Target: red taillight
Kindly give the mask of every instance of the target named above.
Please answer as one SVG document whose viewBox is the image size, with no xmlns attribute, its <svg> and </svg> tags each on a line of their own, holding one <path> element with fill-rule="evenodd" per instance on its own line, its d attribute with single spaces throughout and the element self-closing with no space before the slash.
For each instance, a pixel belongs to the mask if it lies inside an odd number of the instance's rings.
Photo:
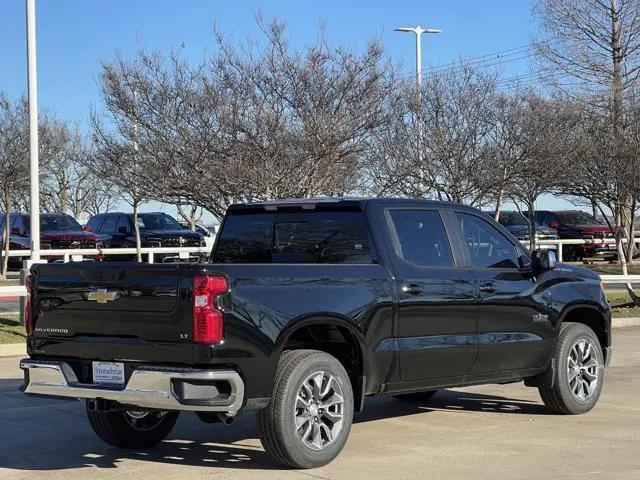
<svg viewBox="0 0 640 480">
<path fill-rule="evenodd" d="M 31 275 L 27 275 L 25 278 L 25 286 L 27 293 L 24 303 L 24 322 L 25 328 L 27 335 L 31 334 L 33 329 L 32 308 L 31 298 L 33 287 L 33 283 Z"/>
<path fill-rule="evenodd" d="M 217 297 L 228 290 L 228 284 L 226 278 L 221 276 L 195 276 L 193 282 L 193 339 L 194 343 L 198 343 L 211 344 L 220 342 L 223 338 L 223 320 L 222 313 L 218 308 L 216 303 Z"/>
</svg>

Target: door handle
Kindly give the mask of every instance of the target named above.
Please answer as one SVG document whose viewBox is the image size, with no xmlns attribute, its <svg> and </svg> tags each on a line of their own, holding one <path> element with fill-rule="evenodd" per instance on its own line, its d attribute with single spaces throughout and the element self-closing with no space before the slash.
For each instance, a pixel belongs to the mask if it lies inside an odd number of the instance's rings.
<svg viewBox="0 0 640 480">
<path fill-rule="evenodd" d="M 486 283 L 478 287 L 481 292 L 488 293 L 494 293 L 496 290 L 496 288 L 494 284 L 490 283 Z"/>
<path fill-rule="evenodd" d="M 402 292 L 411 295 L 418 295 L 422 294 L 424 290 L 420 285 L 414 284 L 410 284 L 408 285 L 404 285 L 402 288 Z"/>
</svg>

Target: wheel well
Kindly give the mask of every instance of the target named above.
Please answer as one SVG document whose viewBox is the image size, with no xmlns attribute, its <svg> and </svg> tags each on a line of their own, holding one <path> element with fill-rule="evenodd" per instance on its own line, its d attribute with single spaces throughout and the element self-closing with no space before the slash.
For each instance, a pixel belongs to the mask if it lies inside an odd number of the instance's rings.
<svg viewBox="0 0 640 480">
<path fill-rule="evenodd" d="M 283 350 L 310 349 L 323 351 L 333 356 L 339 360 L 347 372 L 351 382 L 354 396 L 355 410 L 360 411 L 363 395 L 363 361 L 361 347 L 356 337 L 348 328 L 332 324 L 323 323 L 302 326 L 290 334 L 283 346 Z"/>
<path fill-rule="evenodd" d="M 563 320 L 563 323 L 570 322 L 584 324 L 593 330 L 599 340 L 603 355 L 606 355 L 605 347 L 609 345 L 608 337 L 609 333 L 607 329 L 605 320 L 599 312 L 589 307 L 578 307 L 567 313 Z"/>
</svg>

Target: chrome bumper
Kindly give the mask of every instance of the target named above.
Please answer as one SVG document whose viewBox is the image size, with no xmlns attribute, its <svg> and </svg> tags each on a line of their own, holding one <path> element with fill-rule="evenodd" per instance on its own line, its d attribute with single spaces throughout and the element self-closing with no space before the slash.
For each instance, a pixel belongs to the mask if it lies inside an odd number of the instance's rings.
<svg viewBox="0 0 640 480">
<path fill-rule="evenodd" d="M 19 367 L 25 371 L 24 393 L 40 395 L 68 397 L 83 399 L 98 399 L 111 400 L 126 405 L 165 410 L 185 410 L 219 412 L 235 415 L 242 406 L 244 395 L 244 384 L 239 374 L 232 370 L 212 370 L 176 369 L 157 367 L 141 367 L 133 371 L 127 384 L 121 389 L 113 389 L 100 385 L 80 383 L 71 367 L 67 363 L 58 361 L 22 359 Z M 222 400 L 215 400 L 196 403 L 181 401 L 174 392 L 174 381 L 217 382 L 229 383 L 231 393 Z"/>
</svg>

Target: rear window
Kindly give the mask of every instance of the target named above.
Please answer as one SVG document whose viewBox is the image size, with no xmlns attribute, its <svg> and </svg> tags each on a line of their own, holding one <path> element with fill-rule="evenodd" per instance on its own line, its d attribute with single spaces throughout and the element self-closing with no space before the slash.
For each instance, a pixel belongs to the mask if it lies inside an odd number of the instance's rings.
<svg viewBox="0 0 640 480">
<path fill-rule="evenodd" d="M 218 242 L 212 254 L 212 261 L 218 263 L 296 263 L 325 264 L 329 263 L 352 264 L 372 263 L 366 225 L 363 212 L 316 212 L 314 213 L 289 213 L 233 214 L 227 218 L 221 231 Z"/>
</svg>

